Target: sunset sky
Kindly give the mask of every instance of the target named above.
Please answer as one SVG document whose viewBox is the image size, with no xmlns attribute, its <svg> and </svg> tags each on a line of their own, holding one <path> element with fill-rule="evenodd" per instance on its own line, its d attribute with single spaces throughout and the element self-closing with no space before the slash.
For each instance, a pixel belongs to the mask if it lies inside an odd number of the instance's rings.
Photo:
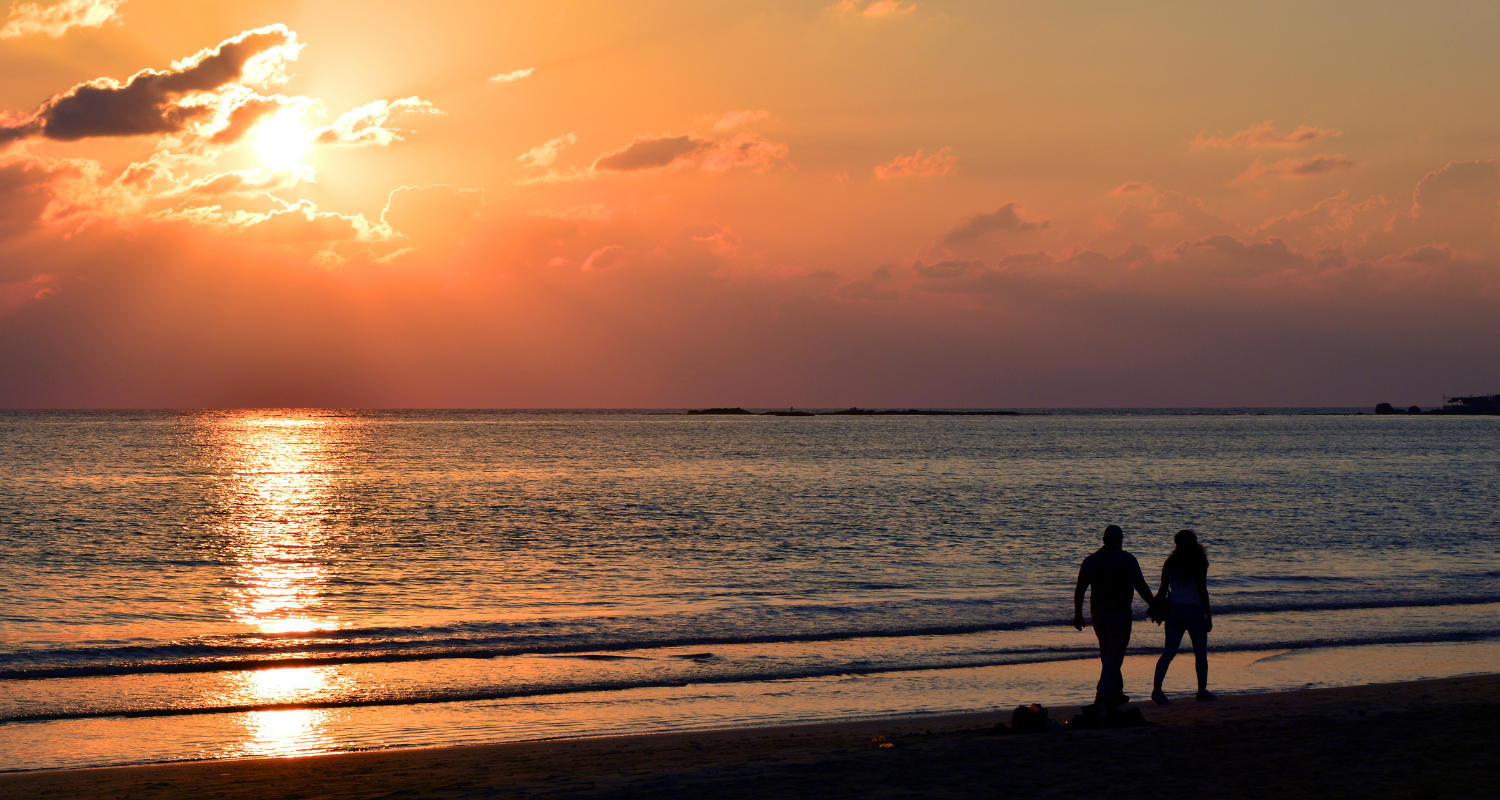
<svg viewBox="0 0 1500 800">
<path fill-rule="evenodd" d="M 610 407 L 775 406 L 1084 407 L 1428 404 L 1455 393 L 1500 392 L 1500 6 L 1492 2 L 1158 3 L 841 0 L 798 2 L 169 2 L 154 0 L 43 0 L 10 3 L 0 33 L 0 407 Z"/>
</svg>

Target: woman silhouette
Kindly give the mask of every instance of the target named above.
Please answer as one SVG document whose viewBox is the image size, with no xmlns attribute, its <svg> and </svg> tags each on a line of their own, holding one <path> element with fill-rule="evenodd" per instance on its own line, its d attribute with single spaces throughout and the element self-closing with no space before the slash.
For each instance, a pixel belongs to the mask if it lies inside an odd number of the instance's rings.
<svg viewBox="0 0 1500 800">
<path fill-rule="evenodd" d="M 1211 701 L 1216 697 L 1207 690 L 1207 634 L 1213 629 L 1206 579 L 1209 561 L 1193 530 L 1181 530 L 1174 537 L 1176 547 L 1164 564 L 1156 602 L 1169 597 L 1165 623 L 1165 648 L 1156 666 L 1152 699 L 1157 705 L 1171 703 L 1161 688 L 1168 669 L 1180 646 L 1184 631 L 1190 635 L 1194 654 L 1198 685 L 1197 700 Z"/>
</svg>

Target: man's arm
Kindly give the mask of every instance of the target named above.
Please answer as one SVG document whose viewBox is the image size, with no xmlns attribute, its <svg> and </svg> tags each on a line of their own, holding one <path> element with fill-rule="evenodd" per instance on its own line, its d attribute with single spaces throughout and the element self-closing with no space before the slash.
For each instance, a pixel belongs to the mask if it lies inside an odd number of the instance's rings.
<svg viewBox="0 0 1500 800">
<path fill-rule="evenodd" d="M 1148 606 L 1150 606 L 1154 600 L 1154 596 L 1144 578 L 1140 568 L 1139 563 L 1132 558 L 1133 564 L 1133 580 L 1134 588 Z"/>
<path fill-rule="evenodd" d="M 1084 597 L 1089 584 L 1084 573 L 1081 569 L 1075 589 L 1074 604 L 1075 611 L 1073 623 L 1076 630 L 1083 631 L 1084 623 L 1084 618 L 1082 609 Z"/>
</svg>

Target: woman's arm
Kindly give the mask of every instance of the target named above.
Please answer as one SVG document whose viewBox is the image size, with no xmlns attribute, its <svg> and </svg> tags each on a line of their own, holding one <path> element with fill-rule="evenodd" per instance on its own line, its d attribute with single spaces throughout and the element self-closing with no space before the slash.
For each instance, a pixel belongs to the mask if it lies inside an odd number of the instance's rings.
<svg viewBox="0 0 1500 800">
<path fill-rule="evenodd" d="M 1200 582 L 1199 589 L 1199 598 L 1205 615 L 1206 625 L 1206 630 L 1211 631 L 1213 626 L 1210 606 L 1209 595 L 1206 584 L 1206 573 Z"/>
</svg>

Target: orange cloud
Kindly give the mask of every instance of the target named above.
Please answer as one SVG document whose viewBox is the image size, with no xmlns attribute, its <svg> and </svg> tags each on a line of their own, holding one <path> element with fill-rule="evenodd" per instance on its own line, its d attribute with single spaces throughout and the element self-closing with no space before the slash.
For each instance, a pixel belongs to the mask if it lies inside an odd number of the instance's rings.
<svg viewBox="0 0 1500 800">
<path fill-rule="evenodd" d="M 786 159 L 789 149 L 786 144 L 773 141 L 757 134 L 741 133 L 731 138 L 719 140 L 703 152 L 700 164 L 704 170 L 719 172 L 738 167 L 750 168 L 759 173 L 767 171 L 774 162 Z"/>
<path fill-rule="evenodd" d="M 528 77 L 533 74 L 536 68 L 524 68 L 507 73 L 503 73 L 492 76 L 487 80 L 497 83 L 508 83 L 518 81 Z"/>
<path fill-rule="evenodd" d="M 872 19 L 888 18 L 910 14 L 916 10 L 916 3 L 902 3 L 895 0 L 878 0 L 866 3 L 862 0 L 841 0 L 828 9 L 842 13 L 853 14 Z"/>
<path fill-rule="evenodd" d="M 1307 178 L 1358 167 L 1358 162 L 1342 154 L 1322 155 L 1305 158 L 1285 158 L 1270 164 L 1265 164 L 1258 159 L 1231 182 L 1246 182 L 1270 178 L 1293 179 Z"/>
<path fill-rule="evenodd" d="M 952 156 L 952 147 L 946 147 L 925 158 L 921 149 L 909 156 L 899 156 L 889 163 L 875 166 L 874 173 L 878 178 L 885 179 L 905 177 L 933 177 L 951 174 L 956 166 L 956 157 Z"/>
<path fill-rule="evenodd" d="M 34 3 L 20 3 L 13 6 L 4 25 L 0 27 L 0 39 L 40 34 L 55 38 L 60 37 L 68 30 L 74 27 L 99 27 L 115 17 L 118 8 L 126 0 L 63 0 L 50 6 L 44 6 Z"/>
<path fill-rule="evenodd" d="M 1113 195 L 1121 195 L 1143 193 L 1147 192 L 1151 190 L 1151 185 L 1144 182 L 1136 181 L 1123 183 L 1111 192 Z"/>
<path fill-rule="evenodd" d="M 313 169 L 306 165 L 268 172 L 255 168 L 212 174 L 187 183 L 175 186 L 157 195 L 157 199 L 172 200 L 188 197 L 210 197 L 227 195 L 264 193 L 305 183 L 316 182 Z"/>
<path fill-rule="evenodd" d="M 430 103 L 413 96 L 392 101 L 378 100 L 356 108 L 342 115 L 332 124 L 315 130 L 310 134 L 311 141 L 321 144 L 332 144 L 344 146 L 386 146 L 394 142 L 404 140 L 402 134 L 409 132 L 389 124 L 393 118 L 410 114 L 443 115 Z"/>
<path fill-rule="evenodd" d="M 1263 147 L 1294 148 L 1329 138 L 1341 136 L 1340 130 L 1319 128 L 1303 125 L 1288 134 L 1279 133 L 1274 126 L 1273 121 L 1267 121 L 1248 129 L 1239 131 L 1228 137 L 1207 136 L 1204 132 L 1200 132 L 1191 142 L 1193 148 L 1254 148 Z"/>
<path fill-rule="evenodd" d="M 531 149 L 517 157 L 524 167 L 550 167 L 556 160 L 561 150 L 565 147 L 576 143 L 577 139 L 576 134 L 570 133 L 548 141 Z"/>
<path fill-rule="evenodd" d="M 600 155 L 591 168 L 596 171 L 634 172 L 684 168 L 695 164 L 708 171 L 720 172 L 737 167 L 753 168 L 756 172 L 764 172 L 776 161 L 784 159 L 789 151 L 787 145 L 756 134 L 742 133 L 726 139 L 716 139 L 689 134 L 681 135 L 637 136 L 627 147 Z"/>
<path fill-rule="evenodd" d="M 713 123 L 713 130 L 721 132 L 727 132 L 738 126 L 770 117 L 770 112 L 762 110 L 729 111 Z"/>
</svg>

